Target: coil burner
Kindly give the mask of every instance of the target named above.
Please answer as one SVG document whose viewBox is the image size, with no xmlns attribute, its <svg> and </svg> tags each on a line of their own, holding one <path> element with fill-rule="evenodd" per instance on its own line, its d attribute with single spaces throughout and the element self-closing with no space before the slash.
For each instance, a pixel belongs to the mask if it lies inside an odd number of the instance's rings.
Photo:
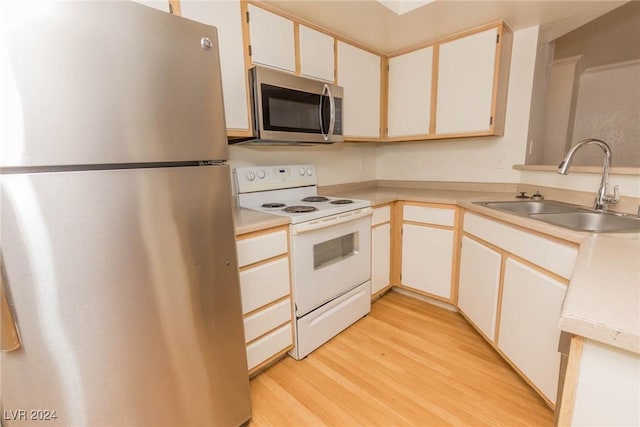
<svg viewBox="0 0 640 427">
<path fill-rule="evenodd" d="M 321 196 L 310 196 L 303 199 L 301 200 L 304 202 L 325 202 L 329 200 L 327 197 Z"/>
<path fill-rule="evenodd" d="M 265 203 L 261 205 L 261 207 L 266 208 L 282 208 L 286 206 L 284 203 Z"/>
<path fill-rule="evenodd" d="M 339 200 L 334 200 L 330 202 L 331 204 L 340 205 L 349 204 L 353 203 L 353 200 L 345 199 L 337 199 Z"/>
<path fill-rule="evenodd" d="M 292 213 L 302 213 L 313 212 L 318 210 L 317 208 L 312 206 L 299 205 L 295 205 L 293 206 L 289 206 L 283 209 L 283 212 Z"/>
</svg>

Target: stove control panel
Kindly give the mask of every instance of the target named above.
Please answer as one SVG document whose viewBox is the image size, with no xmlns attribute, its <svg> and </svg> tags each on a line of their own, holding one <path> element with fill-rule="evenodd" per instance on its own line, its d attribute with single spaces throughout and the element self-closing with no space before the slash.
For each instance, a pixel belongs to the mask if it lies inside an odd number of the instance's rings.
<svg viewBox="0 0 640 427">
<path fill-rule="evenodd" d="M 233 172 L 235 189 L 237 194 L 259 191 L 264 191 L 317 185 L 316 171 L 314 165 L 282 165 L 278 166 L 267 166 L 245 167 L 235 168 Z"/>
</svg>

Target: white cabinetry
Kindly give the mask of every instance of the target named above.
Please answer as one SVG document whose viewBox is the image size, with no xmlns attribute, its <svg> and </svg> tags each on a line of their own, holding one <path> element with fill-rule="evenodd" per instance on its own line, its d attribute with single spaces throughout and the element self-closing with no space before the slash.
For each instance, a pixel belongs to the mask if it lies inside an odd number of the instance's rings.
<svg viewBox="0 0 640 427">
<path fill-rule="evenodd" d="M 238 236 L 237 242 L 241 294 L 244 319 L 245 338 L 247 345 L 247 357 L 249 373 L 252 374 L 284 354 L 293 347 L 292 311 L 287 228 L 281 227 Z"/>
<path fill-rule="evenodd" d="M 435 138 L 477 135 L 503 135 L 504 129 L 512 39 L 512 31 L 501 23 L 458 36 L 454 36 L 438 44 L 438 65 L 436 103 Z"/>
<path fill-rule="evenodd" d="M 441 44 L 439 50 L 438 83 L 436 128 L 436 134 L 488 131 L 490 127 L 496 49 L 497 29 L 494 28 L 483 32 Z"/>
<path fill-rule="evenodd" d="M 581 337 L 573 336 L 559 415 L 557 426 L 640 426 L 640 354 L 631 352 Z"/>
<path fill-rule="evenodd" d="M 217 27 L 218 33 L 222 85 L 223 89 L 226 124 L 229 134 L 232 135 L 236 132 L 248 132 L 250 128 L 248 101 L 248 83 L 243 54 L 243 42 L 240 0 L 209 1 L 181 0 L 181 15 L 186 18 Z"/>
<path fill-rule="evenodd" d="M 333 37 L 303 25 L 299 25 L 300 72 L 301 75 L 331 82 L 335 81 L 334 66 L 334 39 Z"/>
<path fill-rule="evenodd" d="M 566 285 L 528 266 L 509 258 L 506 262 L 502 298 L 501 321 L 498 340 L 498 347 L 540 390 L 551 402 L 556 402 L 557 385 L 560 362 L 560 355 L 558 351 L 558 343 L 560 336 L 558 321 L 566 289 Z"/>
<path fill-rule="evenodd" d="M 390 138 L 402 136 L 425 135 L 429 133 L 430 129 L 431 99 L 433 47 L 428 47 L 398 56 L 393 57 L 389 59 L 388 94 L 388 134 Z"/>
<path fill-rule="evenodd" d="M 452 302 L 453 298 L 452 289 L 452 276 L 455 245 L 454 246 L 455 207 L 446 208 L 414 204 L 403 204 L 401 285 L 404 287 L 419 291 L 428 295 L 447 302 Z"/>
<path fill-rule="evenodd" d="M 290 20 L 255 6 L 248 4 L 251 54 L 251 59 L 253 64 L 257 64 L 264 65 L 288 71 L 295 72 L 295 46 L 294 23 Z"/>
<path fill-rule="evenodd" d="M 465 315 L 489 340 L 494 340 L 496 322 L 501 263 L 501 254 L 482 244 L 464 235 L 462 242 L 458 297 L 458 306 Z"/>
<path fill-rule="evenodd" d="M 372 219 L 372 263 L 371 267 L 372 271 L 372 284 L 371 291 L 372 295 L 379 293 L 379 292 L 390 286 L 391 243 L 391 207 L 388 205 L 374 209 Z"/>
<path fill-rule="evenodd" d="M 557 351 L 560 334 L 558 323 L 568 280 L 572 273 L 577 255 L 577 246 L 568 242 L 563 242 L 467 212 L 464 218 L 464 232 L 462 253 L 460 261 L 459 306 L 462 312 L 517 369 L 549 404 L 555 404 L 560 357 Z"/>
<path fill-rule="evenodd" d="M 338 41 L 337 46 L 337 84 L 344 88 L 343 97 L 343 133 L 346 139 L 355 139 L 362 138 L 376 139 L 380 137 L 380 112 L 381 58 L 377 55 L 351 45 Z"/>
</svg>

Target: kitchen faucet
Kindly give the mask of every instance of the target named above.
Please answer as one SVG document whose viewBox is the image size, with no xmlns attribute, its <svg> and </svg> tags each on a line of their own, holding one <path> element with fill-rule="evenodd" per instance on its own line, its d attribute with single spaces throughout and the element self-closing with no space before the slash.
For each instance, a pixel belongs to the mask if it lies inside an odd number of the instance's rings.
<svg viewBox="0 0 640 427">
<path fill-rule="evenodd" d="M 604 153 L 603 173 L 599 189 L 595 199 L 593 208 L 597 211 L 606 212 L 609 204 L 617 204 L 619 199 L 618 185 L 614 186 L 614 195 L 607 194 L 608 179 L 608 175 L 611 164 L 611 150 L 608 144 L 600 139 L 588 138 L 579 142 L 567 152 L 565 157 L 558 167 L 558 174 L 568 175 L 568 171 L 574 156 L 578 150 L 587 145 L 596 145 L 602 149 Z"/>
</svg>

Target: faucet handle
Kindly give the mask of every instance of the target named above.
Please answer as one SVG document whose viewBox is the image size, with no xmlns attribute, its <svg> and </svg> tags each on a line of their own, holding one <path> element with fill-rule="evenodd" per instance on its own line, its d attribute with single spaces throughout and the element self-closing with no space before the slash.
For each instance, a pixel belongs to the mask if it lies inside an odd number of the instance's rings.
<svg viewBox="0 0 640 427">
<path fill-rule="evenodd" d="M 615 184 L 614 189 L 614 193 L 612 194 L 607 194 L 603 197 L 603 201 L 604 201 L 609 204 L 616 204 L 618 203 L 620 199 L 619 194 L 619 186 Z"/>
</svg>

